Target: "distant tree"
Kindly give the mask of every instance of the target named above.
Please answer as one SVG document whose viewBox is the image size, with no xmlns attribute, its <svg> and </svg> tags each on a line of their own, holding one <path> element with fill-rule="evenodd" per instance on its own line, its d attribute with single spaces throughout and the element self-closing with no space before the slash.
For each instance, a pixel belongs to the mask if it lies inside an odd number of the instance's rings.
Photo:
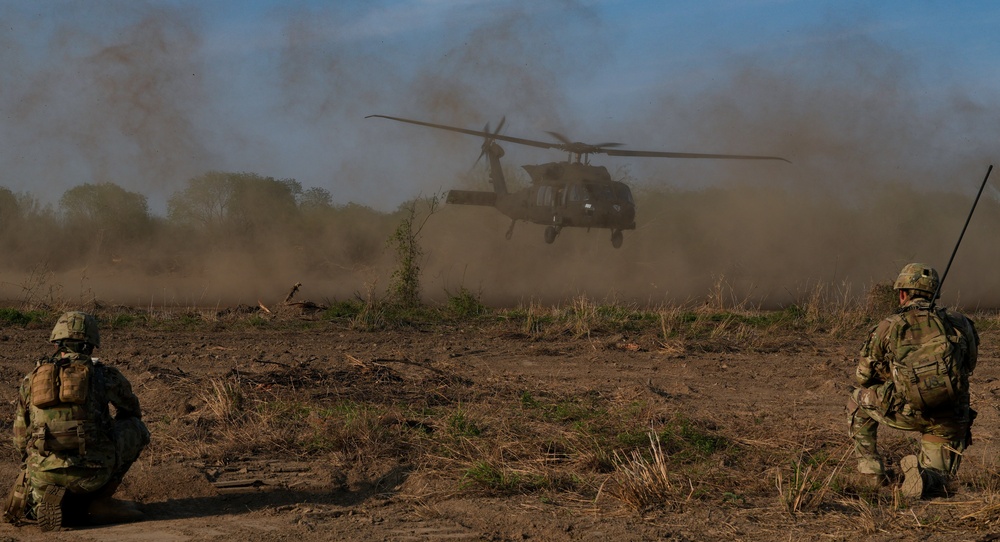
<svg viewBox="0 0 1000 542">
<path fill-rule="evenodd" d="M 22 215 L 17 195 L 9 189 L 5 187 L 0 187 L 0 227 L 7 227 L 19 220 Z"/>
<path fill-rule="evenodd" d="M 297 198 L 302 194 L 301 184 L 292 179 L 278 180 L 252 173 L 232 173 L 213 171 L 189 180 L 186 187 L 168 200 L 168 218 L 175 223 L 198 228 L 212 235 L 251 237 L 262 232 L 268 232 L 279 226 L 293 224 L 297 218 L 298 210 Z"/>
<path fill-rule="evenodd" d="M 96 184 L 84 184 L 70 189 L 64 193 L 60 200 L 60 205 L 68 221 L 89 221 L 105 223 L 113 222 L 129 225 L 149 222 L 149 213 L 146 195 L 128 191 L 113 183 L 107 182 Z"/>
<path fill-rule="evenodd" d="M 301 184 L 292 179 L 277 180 L 269 177 L 265 178 L 254 174 L 236 174 L 234 178 L 234 195 L 230 211 L 230 219 L 235 226 L 258 234 L 263 232 L 283 229 L 293 225 L 298 215 L 297 199 L 302 192 Z"/>
<path fill-rule="evenodd" d="M 189 180 L 185 188 L 171 197 L 168 202 L 168 216 L 170 220 L 187 225 L 201 226 L 212 230 L 224 224 L 227 217 L 232 197 L 232 183 L 228 173 L 212 171 Z"/>
<path fill-rule="evenodd" d="M 152 220 L 150 216 L 146 197 L 141 194 L 128 191 L 113 183 L 106 182 L 97 184 L 84 184 L 67 190 L 60 199 L 59 204 L 63 214 L 65 228 L 69 234 L 66 239 L 75 237 L 88 240 L 88 243 L 80 243 L 102 255 L 114 255 L 127 248 L 127 244 L 146 239 L 152 231 Z"/>
<path fill-rule="evenodd" d="M 311 211 L 321 209 L 329 209 L 333 207 L 333 196 L 328 190 L 321 188 L 314 187 L 303 191 L 299 199 L 299 208 L 305 211 Z"/>
</svg>

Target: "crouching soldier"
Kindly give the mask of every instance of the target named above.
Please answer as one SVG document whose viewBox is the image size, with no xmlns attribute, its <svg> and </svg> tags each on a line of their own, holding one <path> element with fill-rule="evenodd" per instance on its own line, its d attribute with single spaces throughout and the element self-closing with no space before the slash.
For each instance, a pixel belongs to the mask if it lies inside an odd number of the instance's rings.
<svg viewBox="0 0 1000 542">
<path fill-rule="evenodd" d="M 141 419 L 140 404 L 129 383 L 120 371 L 92 359 L 91 354 L 100 344 L 97 322 L 93 316 L 82 312 L 68 312 L 59 317 L 49 340 L 58 347 L 52 356 L 39 362 L 36 367 L 22 382 L 13 425 L 15 447 L 20 451 L 24 468 L 8 498 L 3 516 L 4 521 L 15 523 L 23 519 L 34 519 L 43 531 L 57 530 L 65 524 L 115 523 L 142 519 L 142 512 L 132 503 L 111 498 L 131 465 L 150 441 L 150 434 Z M 112 417 L 109 404 L 115 409 Z"/>
<path fill-rule="evenodd" d="M 976 413 L 970 407 L 969 379 L 976 367 L 979 339 L 973 322 L 959 312 L 933 307 L 932 300 L 940 284 L 937 272 L 928 265 L 913 263 L 903 267 L 894 285 L 899 303 L 899 310 L 874 327 L 862 349 L 855 376 L 860 387 L 854 388 L 847 406 L 850 430 L 858 460 L 859 472 L 882 480 L 885 476 L 884 465 L 877 447 L 877 432 L 880 425 L 920 433 L 920 454 L 906 456 L 898 463 L 904 477 L 901 489 L 903 494 L 914 499 L 937 495 L 951 486 L 960 465 L 962 453 L 970 442 L 970 428 Z"/>
</svg>

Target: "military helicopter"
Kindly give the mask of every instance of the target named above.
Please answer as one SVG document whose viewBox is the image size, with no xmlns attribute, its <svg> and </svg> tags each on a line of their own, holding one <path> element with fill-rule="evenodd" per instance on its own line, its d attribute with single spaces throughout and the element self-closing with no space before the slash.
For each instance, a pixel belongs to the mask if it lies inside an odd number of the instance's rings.
<svg viewBox="0 0 1000 542">
<path fill-rule="evenodd" d="M 505 123 L 505 116 L 493 132 L 488 123 L 482 131 L 383 115 L 370 115 L 365 118 L 381 118 L 476 136 L 484 138 L 478 160 L 486 156 L 489 163 L 489 179 L 494 191 L 449 190 L 445 201 L 450 204 L 492 206 L 512 220 L 505 236 L 510 241 L 517 220 L 545 225 L 544 240 L 551 245 L 563 228 L 574 227 L 610 229 L 613 248 L 620 248 L 623 242 L 623 230 L 634 230 L 636 207 L 630 188 L 623 182 L 613 180 L 605 167 L 590 164 L 590 154 L 604 154 L 612 156 L 790 161 L 780 157 L 748 155 L 686 153 L 615 149 L 623 144 L 609 142 L 596 145 L 572 141 L 560 133 L 546 132 L 559 142 L 545 142 L 499 134 Z M 509 192 L 499 159 L 505 154 L 497 140 L 546 149 L 556 149 L 569 153 L 566 161 L 521 166 L 531 178 L 532 186 L 513 192 Z"/>
</svg>

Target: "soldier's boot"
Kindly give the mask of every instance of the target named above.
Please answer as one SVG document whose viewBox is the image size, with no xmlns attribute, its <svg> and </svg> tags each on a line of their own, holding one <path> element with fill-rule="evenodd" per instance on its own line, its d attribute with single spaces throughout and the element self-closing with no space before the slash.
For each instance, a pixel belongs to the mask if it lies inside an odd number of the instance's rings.
<svg viewBox="0 0 1000 542">
<path fill-rule="evenodd" d="M 113 496 L 121 483 L 121 477 L 113 477 L 105 486 L 91 495 L 91 499 L 87 509 L 87 519 L 90 524 L 106 524 L 134 522 L 142 520 L 145 516 L 136 503 L 129 501 L 114 499 Z"/>
<path fill-rule="evenodd" d="M 858 474 L 852 478 L 861 486 L 870 489 L 876 489 L 886 484 L 888 480 L 886 474 L 883 464 L 880 458 L 866 457 L 858 458 Z"/>
<path fill-rule="evenodd" d="M 884 476 L 885 472 L 883 463 L 881 459 L 877 457 L 862 457 L 858 459 L 858 473 L 866 475 L 871 475 Z"/>
<path fill-rule="evenodd" d="M 934 497 L 946 497 L 957 492 L 957 484 L 949 489 L 948 482 L 950 477 L 947 474 L 928 469 L 923 469 L 922 476 L 924 484 L 923 492 L 924 496 L 929 498 Z"/>
<path fill-rule="evenodd" d="M 105 497 L 94 500 L 88 507 L 88 518 L 90 523 L 96 525 L 126 523 L 140 521 L 144 519 L 145 515 L 135 502 L 116 499 L 109 497 Z"/>
<path fill-rule="evenodd" d="M 61 529 L 63 525 L 63 521 L 62 502 L 66 492 L 66 488 L 61 486 L 53 485 L 47 485 L 41 499 L 37 505 L 35 510 L 35 514 L 38 526 L 43 531 L 52 531 Z"/>
<path fill-rule="evenodd" d="M 924 478 L 919 465 L 919 461 L 916 455 L 910 455 L 903 457 L 900 461 L 900 470 L 904 478 L 900 489 L 901 494 L 909 498 L 919 499 L 923 496 L 924 490 Z"/>
<path fill-rule="evenodd" d="M 921 440 L 921 462 L 923 467 L 924 481 L 924 495 L 928 497 L 935 496 L 951 496 L 958 492 L 960 485 L 956 473 L 961 463 L 962 453 L 965 448 L 965 436 L 951 440 L 934 435 L 924 434 Z"/>
</svg>

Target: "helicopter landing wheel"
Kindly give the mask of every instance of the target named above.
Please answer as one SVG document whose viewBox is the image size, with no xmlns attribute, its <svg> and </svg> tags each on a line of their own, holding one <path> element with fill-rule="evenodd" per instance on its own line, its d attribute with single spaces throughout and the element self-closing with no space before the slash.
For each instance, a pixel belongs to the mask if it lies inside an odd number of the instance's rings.
<svg viewBox="0 0 1000 542">
<path fill-rule="evenodd" d="M 505 234 L 505 238 L 509 241 L 512 237 L 515 221 L 512 221 L 510 226 L 506 232 Z"/>
<path fill-rule="evenodd" d="M 552 244 L 555 240 L 559 232 L 554 226 L 549 226 L 545 228 L 544 237 L 546 244 Z"/>
<path fill-rule="evenodd" d="M 621 247 L 623 243 L 623 233 L 619 230 L 613 230 L 611 238 L 612 246 L 617 249 Z"/>
</svg>

